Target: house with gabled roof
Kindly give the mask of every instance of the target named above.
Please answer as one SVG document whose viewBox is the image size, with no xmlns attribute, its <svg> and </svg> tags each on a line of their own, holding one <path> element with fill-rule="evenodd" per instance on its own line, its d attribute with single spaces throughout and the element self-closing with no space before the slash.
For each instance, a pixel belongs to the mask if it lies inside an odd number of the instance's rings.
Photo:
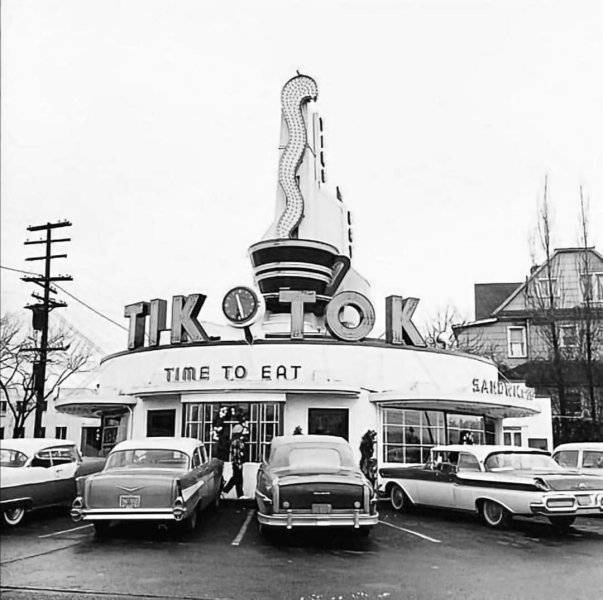
<svg viewBox="0 0 603 600">
<path fill-rule="evenodd" d="M 452 326 L 459 349 L 493 358 L 506 378 L 523 380 L 540 394 L 552 397 L 555 440 L 582 438 L 592 439 L 593 435 L 603 436 L 602 420 L 603 402 L 603 256 L 593 248 L 558 248 L 544 264 L 533 266 L 524 282 L 475 284 L 475 321 Z"/>
</svg>

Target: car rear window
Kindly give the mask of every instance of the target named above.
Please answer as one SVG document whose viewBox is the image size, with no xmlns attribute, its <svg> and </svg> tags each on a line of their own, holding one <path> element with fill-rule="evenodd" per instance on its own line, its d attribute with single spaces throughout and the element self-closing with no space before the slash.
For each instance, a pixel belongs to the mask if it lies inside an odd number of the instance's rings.
<svg viewBox="0 0 603 600">
<path fill-rule="evenodd" d="M 187 454 L 178 450 L 162 449 L 133 449 L 129 450 L 114 451 L 110 454 L 106 462 L 105 470 L 128 468 L 179 469 L 188 469 L 189 459 Z"/>
<path fill-rule="evenodd" d="M 345 467 L 349 468 L 355 465 L 352 454 L 349 448 L 342 446 L 331 447 L 324 445 L 317 445 L 313 446 L 305 445 L 288 445 L 275 448 L 270 460 L 271 465 L 276 468 L 283 467 L 309 468 L 316 467 L 338 468 Z"/>
</svg>

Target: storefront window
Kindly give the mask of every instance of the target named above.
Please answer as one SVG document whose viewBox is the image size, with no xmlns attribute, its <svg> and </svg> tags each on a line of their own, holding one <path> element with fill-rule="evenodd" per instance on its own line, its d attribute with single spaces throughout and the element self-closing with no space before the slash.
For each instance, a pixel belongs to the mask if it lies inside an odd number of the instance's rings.
<svg viewBox="0 0 603 600">
<path fill-rule="evenodd" d="M 202 440 L 209 457 L 226 457 L 232 436 L 232 428 L 244 422 L 248 430 L 246 436 L 246 460 L 252 462 L 260 462 L 267 453 L 273 436 L 278 435 L 282 432 L 282 403 L 197 403 L 186 405 L 185 416 L 185 436 Z"/>
<path fill-rule="evenodd" d="M 479 416 L 452 414 L 447 414 L 448 444 L 461 444 L 465 443 L 474 444 L 485 444 L 485 433 L 484 418 Z"/>
<path fill-rule="evenodd" d="M 444 413 L 436 411 L 423 411 L 394 408 L 383 408 L 383 455 L 384 462 L 414 463 L 423 463 L 428 461 L 429 451 L 434 445 L 445 443 Z"/>
</svg>

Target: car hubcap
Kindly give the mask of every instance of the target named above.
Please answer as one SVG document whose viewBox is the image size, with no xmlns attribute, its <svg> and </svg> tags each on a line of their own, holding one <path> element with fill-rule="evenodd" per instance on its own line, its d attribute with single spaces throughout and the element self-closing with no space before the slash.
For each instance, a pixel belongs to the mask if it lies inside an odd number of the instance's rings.
<svg viewBox="0 0 603 600">
<path fill-rule="evenodd" d="M 502 520 L 503 512 L 502 507 L 496 504 L 491 502 L 487 502 L 485 506 L 485 514 L 489 522 L 494 524 L 498 524 Z"/>
<path fill-rule="evenodd" d="M 13 525 L 19 523 L 23 516 L 24 512 L 24 508 L 17 508 L 9 510 L 4 512 L 5 521 L 9 524 Z"/>
<path fill-rule="evenodd" d="M 402 490 L 398 487 L 394 487 L 392 491 L 392 496 L 391 494 L 392 501 L 392 505 L 397 509 L 402 509 L 404 502 L 404 494 Z"/>
</svg>

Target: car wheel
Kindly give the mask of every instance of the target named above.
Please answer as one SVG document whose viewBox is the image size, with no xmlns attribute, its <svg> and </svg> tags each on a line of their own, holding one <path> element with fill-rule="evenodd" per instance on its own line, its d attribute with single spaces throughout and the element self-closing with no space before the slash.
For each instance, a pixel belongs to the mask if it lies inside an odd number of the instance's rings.
<svg viewBox="0 0 603 600">
<path fill-rule="evenodd" d="M 11 526 L 15 526 L 19 524 L 23 520 L 25 513 L 25 508 L 21 507 L 14 508 L 4 511 L 3 516 L 5 523 Z"/>
<path fill-rule="evenodd" d="M 556 517 L 549 517 L 549 520 L 554 528 L 558 531 L 563 532 L 567 531 L 571 526 L 574 522 L 576 517 L 572 516 L 558 516 Z"/>
<path fill-rule="evenodd" d="M 96 521 L 92 523 L 94 528 L 96 537 L 100 539 L 106 538 L 108 534 L 110 526 L 110 521 Z"/>
<path fill-rule="evenodd" d="M 508 510 L 498 503 L 490 500 L 484 500 L 480 506 L 480 512 L 482 519 L 488 527 L 499 528 L 504 528 L 510 523 L 511 516 Z"/>
<path fill-rule="evenodd" d="M 410 500 L 407 495 L 401 487 L 397 485 L 393 485 L 390 490 L 390 501 L 394 509 L 398 511 L 406 511 L 410 506 Z"/>
</svg>

